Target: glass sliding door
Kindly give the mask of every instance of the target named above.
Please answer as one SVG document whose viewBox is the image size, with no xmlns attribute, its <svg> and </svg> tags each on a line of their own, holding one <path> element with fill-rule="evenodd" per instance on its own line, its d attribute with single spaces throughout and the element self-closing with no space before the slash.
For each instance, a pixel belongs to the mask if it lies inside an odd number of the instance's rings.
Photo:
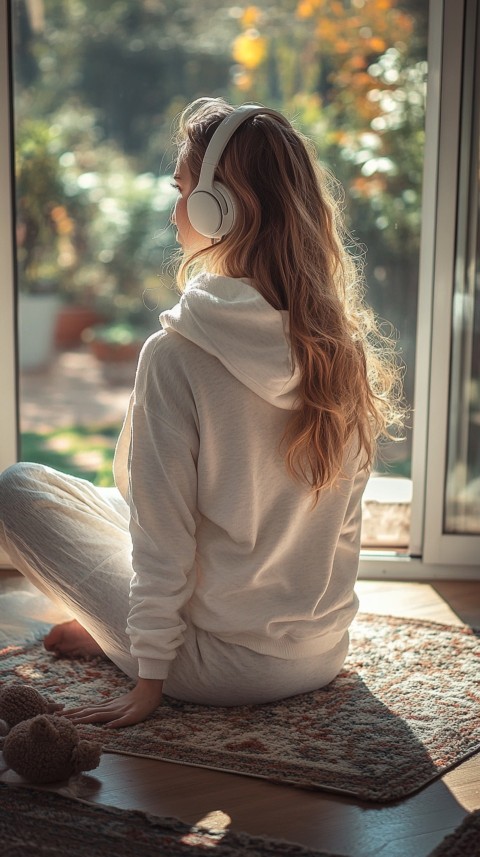
<svg viewBox="0 0 480 857">
<path fill-rule="evenodd" d="M 474 56 L 473 80 L 465 80 L 465 91 L 457 223 L 458 223 L 455 280 L 452 311 L 452 343 L 449 416 L 448 454 L 445 500 L 444 531 L 450 533 L 480 535 L 480 224 L 479 213 L 480 195 L 479 156 L 480 138 L 479 111 L 480 77 L 480 43 L 477 6 L 477 25 L 465 34 L 469 41 L 469 54 Z"/>
<path fill-rule="evenodd" d="M 479 177 L 480 159 L 480 38 L 478 2 L 467 0 L 464 7 L 464 19 L 455 9 L 456 22 L 451 25 L 462 30 L 463 50 L 455 59 L 456 75 L 452 75 L 445 93 L 445 115 L 450 119 L 450 127 L 445 124 L 440 137 L 441 159 L 450 164 L 450 173 L 442 170 L 439 187 L 433 347 L 432 352 L 432 387 L 429 453 L 429 470 L 427 476 L 427 509 L 424 558 L 432 562 L 445 562 L 457 565 L 477 565 L 480 561 L 480 226 L 479 211 L 480 189 Z M 448 386 L 440 384 L 443 373 L 449 378 Z M 458 110 L 458 124 L 452 123 L 452 113 Z"/>
<path fill-rule="evenodd" d="M 17 414 L 20 440 L 18 454 L 108 485 L 115 439 L 130 390 L 135 360 L 103 362 L 94 341 L 106 332 L 117 343 L 140 333 L 140 340 L 158 325 L 158 311 L 145 308 L 175 302 L 169 261 L 175 247 L 170 226 L 172 151 L 168 149 L 173 119 L 190 99 L 208 93 L 225 96 L 234 103 L 256 100 L 281 109 L 316 142 L 319 159 L 331 167 L 344 185 L 347 221 L 356 241 L 366 249 L 367 301 L 399 330 L 399 346 L 406 365 L 406 393 L 414 416 L 405 441 L 385 447 L 366 494 L 361 572 L 365 576 L 452 576 L 461 562 L 464 574 L 480 569 L 478 416 L 479 404 L 478 185 L 478 70 L 478 4 L 469 0 L 303 0 L 231 5 L 216 2 L 129 0 L 117 5 L 88 0 L 13 0 L 0 4 L 1 45 L 0 162 L 3 189 L 16 169 L 16 230 L 12 228 L 13 203 L 5 192 L 0 202 L 0 233 L 4 275 L 0 281 L 0 380 L 2 385 L 1 468 L 16 460 Z M 47 356 L 33 367 L 28 349 L 39 336 L 40 315 L 28 325 L 19 317 L 18 368 L 15 364 L 15 311 L 26 297 L 50 298 L 53 291 L 60 302 Z M 84 321 L 90 311 L 89 332 L 62 334 L 58 316 Z M 10 259 L 14 231 L 17 289 Z M 9 150 L 11 118 L 17 160 Z"/>
<path fill-rule="evenodd" d="M 174 116 L 193 98 L 207 94 L 222 95 L 234 103 L 257 101 L 279 108 L 314 140 L 320 161 L 329 166 L 342 184 L 352 252 L 364 256 L 368 304 L 397 331 L 404 366 L 406 397 L 413 410 L 427 64 L 428 0 L 350 0 L 334 4 L 301 0 L 232 5 L 211 0 L 156 3 L 149 0 L 127 0 L 120 4 L 100 4 L 93 0 L 35 0 L 12 0 L 13 106 L 16 159 L 21 458 L 38 460 L 106 485 L 111 481 L 111 457 L 134 374 L 135 356 L 127 363 L 100 360 L 108 338 L 136 337 L 136 348 L 158 324 L 158 313 L 145 310 L 142 294 L 164 307 L 176 300 L 168 264 L 174 250 L 174 236 L 168 224 L 173 198 L 169 183 L 172 170 L 170 136 Z M 412 427 L 401 442 L 383 445 L 365 497 L 363 545 L 370 549 L 408 552 L 412 490 Z M 66 320 L 89 325 L 79 335 L 65 329 Z"/>
</svg>

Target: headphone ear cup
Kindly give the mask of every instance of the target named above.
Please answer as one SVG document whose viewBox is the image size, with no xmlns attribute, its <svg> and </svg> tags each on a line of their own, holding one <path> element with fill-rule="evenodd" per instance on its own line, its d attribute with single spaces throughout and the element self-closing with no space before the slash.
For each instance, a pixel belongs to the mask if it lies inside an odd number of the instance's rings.
<svg viewBox="0 0 480 857">
<path fill-rule="evenodd" d="M 215 181 L 210 188 L 204 189 L 197 187 L 189 196 L 187 200 L 187 214 L 192 227 L 201 235 L 211 238 L 221 238 L 230 232 L 233 227 L 235 218 L 235 204 L 232 196 L 226 187 Z"/>
<path fill-rule="evenodd" d="M 219 198 L 221 197 L 222 207 L 222 223 L 216 237 L 223 237 L 231 231 L 235 222 L 236 207 L 235 198 L 228 188 L 225 185 L 218 182 L 214 182 L 213 186 L 216 193 Z"/>
</svg>

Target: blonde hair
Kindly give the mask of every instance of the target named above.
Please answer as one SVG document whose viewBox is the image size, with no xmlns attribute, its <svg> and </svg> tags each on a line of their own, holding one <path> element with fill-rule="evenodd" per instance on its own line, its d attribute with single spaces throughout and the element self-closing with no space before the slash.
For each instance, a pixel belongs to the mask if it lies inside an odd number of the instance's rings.
<svg viewBox="0 0 480 857">
<path fill-rule="evenodd" d="M 402 425 L 401 378 L 393 339 L 383 335 L 371 310 L 363 303 L 364 287 L 361 263 L 345 249 L 349 239 L 333 192 L 338 186 L 332 176 L 319 166 L 313 144 L 285 120 L 262 113 L 244 122 L 231 138 L 221 158 L 215 177 L 227 186 L 236 199 L 236 215 L 233 230 L 218 243 L 183 258 L 178 277 L 181 288 L 192 273 L 200 269 L 231 277 L 245 277 L 275 309 L 288 311 L 288 331 L 293 360 L 301 375 L 297 401 L 282 441 L 287 469 L 293 477 L 307 482 L 316 500 L 321 489 L 332 485 L 340 478 L 347 448 L 353 443 L 365 469 L 372 465 L 376 451 L 376 441 L 380 436 L 393 437 L 392 431 Z M 177 136 L 178 158 L 186 163 L 196 186 L 205 149 L 219 123 L 234 109 L 222 99 L 201 98 L 182 113 Z"/>
</svg>

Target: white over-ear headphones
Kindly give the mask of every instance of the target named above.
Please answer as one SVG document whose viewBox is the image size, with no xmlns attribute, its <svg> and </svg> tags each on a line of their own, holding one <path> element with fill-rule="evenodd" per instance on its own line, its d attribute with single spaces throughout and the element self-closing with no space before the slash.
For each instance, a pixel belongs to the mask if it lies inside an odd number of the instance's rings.
<svg viewBox="0 0 480 857">
<path fill-rule="evenodd" d="M 203 236 L 211 238 L 220 238 L 228 234 L 234 225 L 235 215 L 235 205 L 233 196 L 224 184 L 214 181 L 214 174 L 227 143 L 240 125 L 252 116 L 263 114 L 271 115 L 284 120 L 283 116 L 276 111 L 257 105 L 248 104 L 237 108 L 223 120 L 214 133 L 207 147 L 202 164 L 198 183 L 187 199 L 187 214 L 192 227 Z"/>
</svg>

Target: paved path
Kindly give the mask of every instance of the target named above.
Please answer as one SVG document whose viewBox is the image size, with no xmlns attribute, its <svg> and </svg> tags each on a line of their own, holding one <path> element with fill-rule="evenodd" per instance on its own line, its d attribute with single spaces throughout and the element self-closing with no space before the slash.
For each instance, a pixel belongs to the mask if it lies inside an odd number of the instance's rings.
<svg viewBox="0 0 480 857">
<path fill-rule="evenodd" d="M 135 366 L 117 364 L 104 371 L 96 358 L 83 349 L 58 353 L 48 370 L 40 372 L 20 373 L 20 419 L 22 432 L 48 430 L 54 428 L 76 425 L 100 426 L 119 422 L 123 419 L 134 380 Z"/>
</svg>

